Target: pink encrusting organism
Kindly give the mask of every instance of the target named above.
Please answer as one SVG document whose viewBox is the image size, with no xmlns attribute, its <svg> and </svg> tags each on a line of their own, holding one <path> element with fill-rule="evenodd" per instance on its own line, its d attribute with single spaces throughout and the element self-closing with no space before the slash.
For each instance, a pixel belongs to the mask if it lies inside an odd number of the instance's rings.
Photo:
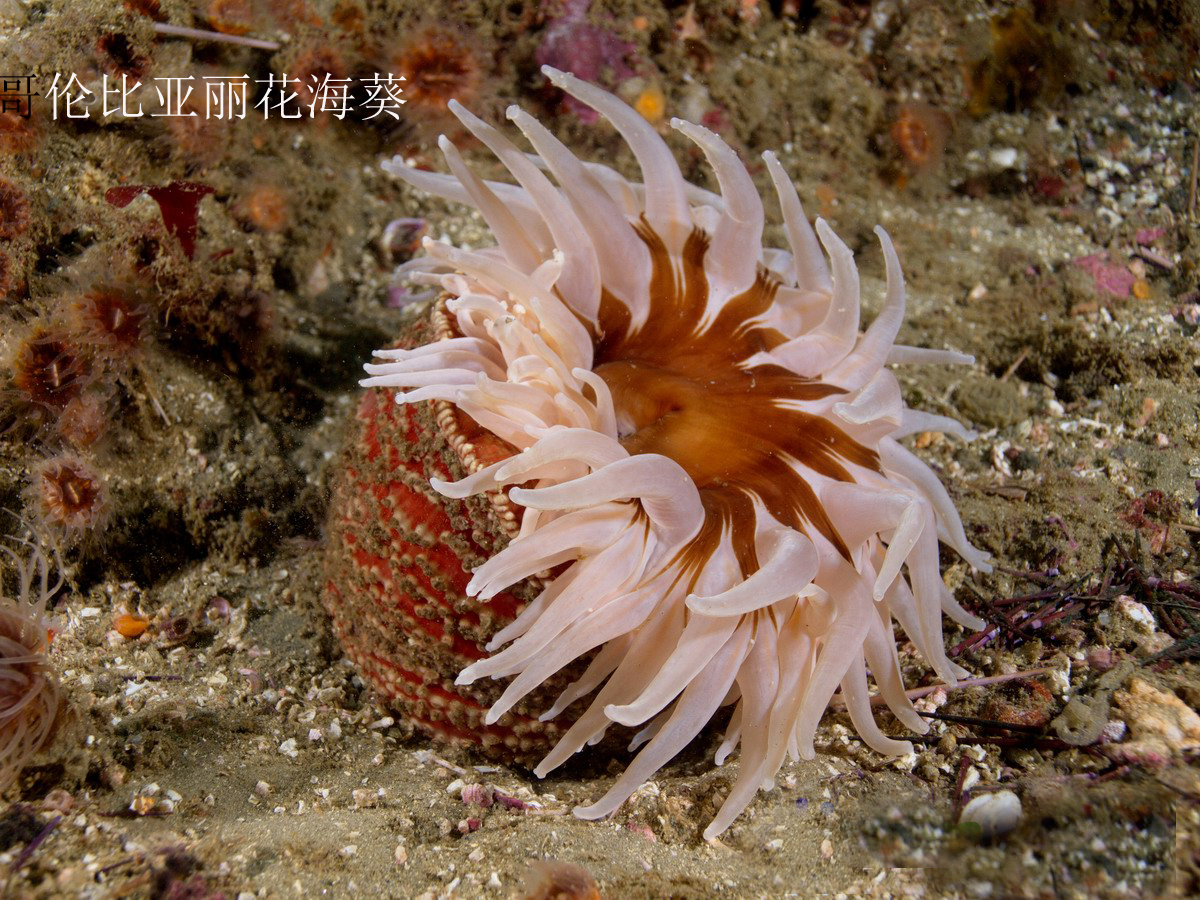
<svg viewBox="0 0 1200 900">
<path fill-rule="evenodd" d="M 633 43 L 622 40 L 614 33 L 588 21 L 587 14 L 591 0 L 562 0 L 562 14 L 551 20 L 534 55 L 538 65 L 546 65 L 563 70 L 587 82 L 605 83 L 614 88 L 636 74 L 626 61 L 635 48 Z M 596 110 L 568 94 L 564 103 L 585 123 L 592 124 L 598 121 Z"/>
<path fill-rule="evenodd" d="M 418 188 L 475 207 L 489 224 L 497 245 L 472 251 L 429 240 L 417 279 L 443 291 L 429 325 L 435 339 L 412 349 L 380 349 L 364 384 L 389 389 L 407 410 L 430 404 L 467 477 L 426 481 L 447 498 L 482 496 L 513 523 L 513 540 L 476 568 L 458 600 L 453 572 L 436 579 L 429 530 L 392 550 L 367 545 L 393 523 L 370 517 L 376 495 L 400 522 L 416 505 L 409 493 L 367 480 L 371 460 L 414 458 L 390 449 L 378 399 L 363 404 L 369 454 L 354 459 L 363 500 L 337 500 L 350 564 L 330 594 L 336 627 L 351 636 L 350 652 L 385 685 L 414 679 L 432 657 L 386 659 L 382 647 L 411 650 L 374 627 L 394 613 L 382 577 L 429 598 L 445 590 L 446 615 L 429 600 L 412 622 L 444 622 L 440 643 L 470 659 L 478 631 L 455 625 L 531 576 L 540 593 L 493 633 L 457 678 L 458 696 L 434 683 L 421 695 L 429 730 L 464 735 L 511 721 L 533 742 L 545 735 L 516 717 L 530 692 L 572 670 L 578 677 L 539 713 L 548 729 L 561 713 L 569 724 L 534 770 L 542 777 L 617 724 L 639 728 L 632 745 L 642 749 L 602 798 L 575 811 L 584 818 L 605 817 L 699 733 L 722 705 L 734 708 L 716 762 L 741 745 L 738 778 L 704 836 L 722 833 L 761 789 L 769 789 L 786 756 L 812 759 L 815 729 L 837 689 L 862 740 L 882 754 L 911 753 L 911 743 L 885 735 L 872 715 L 867 673 L 900 723 L 921 734 L 928 729 L 905 696 L 893 620 L 948 685 L 965 673 L 946 657 L 941 614 L 975 629 L 984 624 L 959 606 L 939 576 L 939 538 L 978 569 L 989 570 L 988 557 L 970 544 L 950 497 L 933 472 L 898 440 L 927 429 L 970 437 L 956 421 L 907 408 L 888 364 L 969 363 L 963 354 L 895 344 L 906 302 L 899 260 L 887 233 L 876 227 L 888 276 L 885 301 L 870 327 L 860 331 L 859 276 L 850 250 L 821 218 L 811 227 L 782 165 L 773 153 L 762 154 L 780 206 L 789 250 L 763 248 L 764 208 L 746 167 L 720 138 L 701 126 L 675 119 L 671 125 L 703 151 L 715 173 L 720 195 L 686 183 L 665 141 L 633 109 L 594 85 L 545 66 L 550 81 L 615 125 L 636 156 L 644 180 L 634 183 L 607 166 L 582 162 L 530 115 L 512 106 L 507 114 L 537 153 L 532 158 L 495 128 L 452 103 L 463 125 L 498 157 L 517 184 L 481 180 L 449 141 L 440 142 L 451 174 L 420 171 L 393 159 L 386 169 Z M 478 680 L 508 679 L 502 694 L 474 719 L 472 684 Z M 404 575 L 418 554 L 431 562 Z"/>
</svg>

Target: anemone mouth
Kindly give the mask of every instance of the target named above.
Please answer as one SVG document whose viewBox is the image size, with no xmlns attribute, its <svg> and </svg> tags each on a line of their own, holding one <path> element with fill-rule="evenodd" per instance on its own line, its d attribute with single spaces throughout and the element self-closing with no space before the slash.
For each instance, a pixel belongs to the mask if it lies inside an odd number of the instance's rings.
<svg viewBox="0 0 1200 900">
<path fill-rule="evenodd" d="M 717 316 L 708 317 L 710 298 L 704 260 L 712 241 L 710 235 L 696 227 L 685 240 L 680 265 L 675 266 L 661 239 L 643 219 L 636 229 L 650 254 L 650 313 L 640 327 L 630 327 L 625 306 L 606 292 L 602 294 L 598 327 L 594 329 L 595 370 L 612 393 L 621 446 L 631 455 L 657 453 L 677 462 L 699 491 L 707 522 L 689 550 L 695 553 L 710 542 L 712 530 L 728 529 L 743 578 L 756 572 L 754 499 L 778 522 L 795 529 L 816 528 L 848 560 L 849 552 L 804 476 L 809 470 L 839 481 L 853 482 L 848 463 L 879 472 L 878 455 L 828 419 L 803 410 L 801 405 L 846 393 L 845 388 L 796 374 L 776 364 L 754 361 L 784 343 L 785 335 L 761 322 L 782 283 L 761 267 L 750 286 L 727 300 Z"/>
<path fill-rule="evenodd" d="M 866 672 L 901 723 L 920 733 L 927 728 L 905 697 L 892 629 L 895 618 L 936 671 L 951 684 L 962 671 L 946 658 L 941 631 L 942 611 L 967 624 L 981 624 L 958 605 L 938 576 L 938 537 L 979 568 L 988 560 L 968 542 L 953 504 L 934 474 L 895 440 L 906 433 L 930 428 L 968 436 L 958 423 L 906 409 L 888 361 L 964 361 L 956 354 L 894 347 L 905 304 L 898 257 L 885 232 L 877 229 L 888 273 L 884 307 L 868 329 L 859 332 L 859 280 L 851 252 L 820 219 L 811 227 L 778 161 L 766 154 L 792 252 L 762 250 L 762 204 L 744 167 L 719 137 L 690 123 L 671 123 L 705 151 L 721 185 L 720 197 L 686 184 L 661 137 L 617 98 L 551 69 L 550 79 L 612 121 L 634 149 L 646 181 L 634 185 L 605 167 L 583 165 L 520 110 L 508 112 L 540 155 L 528 158 L 495 129 L 453 104 L 453 112 L 515 175 L 518 186 L 481 181 L 447 140 L 441 144 L 452 176 L 433 176 L 393 164 L 390 170 L 414 184 L 478 208 L 497 237 L 497 247 L 471 252 L 427 240 L 417 276 L 446 294 L 442 339 L 413 350 L 380 351 L 363 384 L 396 388 L 399 403 L 433 400 L 467 417 L 514 451 L 504 458 L 469 465 L 466 479 L 431 486 L 450 498 L 489 492 L 522 509 L 512 542 L 474 571 L 466 592 L 484 602 L 525 577 L 553 571 L 540 594 L 485 646 L 490 655 L 460 672 L 459 685 L 483 678 L 511 678 L 484 721 L 494 724 L 541 682 L 594 651 L 586 670 L 542 716 L 547 719 L 586 697 L 587 707 L 535 770 L 541 776 L 617 724 L 643 727 L 632 743 L 645 746 L 601 801 L 575 812 L 591 819 L 610 813 L 727 705 L 735 706 L 718 762 L 740 743 L 742 768 L 734 789 L 705 835 L 718 834 L 776 774 L 785 756 L 811 757 L 817 722 L 838 688 L 863 741 L 884 754 L 908 753 L 912 745 L 883 734 L 871 714 Z"/>
</svg>

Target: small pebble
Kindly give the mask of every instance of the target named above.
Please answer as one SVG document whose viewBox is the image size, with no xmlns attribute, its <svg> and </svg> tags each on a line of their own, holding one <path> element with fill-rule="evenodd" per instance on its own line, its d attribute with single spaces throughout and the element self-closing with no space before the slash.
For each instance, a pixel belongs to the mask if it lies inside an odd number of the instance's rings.
<svg viewBox="0 0 1200 900">
<path fill-rule="evenodd" d="M 482 784 L 475 783 L 466 785 L 462 788 L 461 799 L 464 805 L 490 808 L 494 802 L 494 791 Z"/>
<path fill-rule="evenodd" d="M 657 843 L 657 837 L 653 831 L 648 825 L 637 823 L 627 823 L 625 827 L 628 830 L 639 835 L 646 840 L 652 843 Z"/>
<path fill-rule="evenodd" d="M 41 802 L 44 809 L 66 815 L 72 809 L 74 802 L 73 796 L 68 792 L 60 788 L 57 788 L 50 791 Z"/>
<path fill-rule="evenodd" d="M 115 617 L 114 624 L 115 630 L 123 637 L 129 639 L 137 638 L 144 633 L 149 625 L 149 621 L 146 617 L 132 614 L 122 614 Z"/>
<path fill-rule="evenodd" d="M 482 826 L 482 819 L 472 817 L 461 820 L 457 825 L 457 829 L 460 834 L 467 834 L 472 833 L 477 830 Z"/>
<path fill-rule="evenodd" d="M 219 622 L 228 622 L 232 614 L 232 609 L 229 603 L 225 598 L 217 596 L 212 599 L 209 603 L 205 613 L 206 619 L 211 623 L 215 624 Z"/>
<path fill-rule="evenodd" d="M 355 809 L 373 808 L 377 806 L 379 801 L 379 797 L 376 791 L 366 788 L 358 788 L 351 791 Z"/>
<path fill-rule="evenodd" d="M 1146 606 L 1127 595 L 1119 595 L 1116 599 L 1115 608 L 1119 616 L 1134 628 L 1141 632 L 1149 634 L 1154 632 L 1157 623 L 1153 614 Z"/>
<path fill-rule="evenodd" d="M 990 159 L 993 164 L 1000 168 L 1006 169 L 1014 166 L 1017 159 L 1017 149 L 1008 147 L 1006 148 L 997 148 L 990 153 Z"/>
<path fill-rule="evenodd" d="M 1173 693 L 1156 688 L 1141 678 L 1133 676 L 1123 689 L 1114 693 L 1113 700 L 1129 730 L 1129 741 L 1109 747 L 1106 752 L 1113 760 L 1158 768 L 1169 764 L 1172 760 L 1187 757 L 1200 749 L 1200 716 Z"/>
<path fill-rule="evenodd" d="M 1007 790 L 983 793 L 971 799 L 963 809 L 959 819 L 960 823 L 973 823 L 979 826 L 983 837 L 990 838 L 1005 834 L 1015 829 L 1021 818 L 1022 808 L 1020 799 L 1014 792 Z"/>
<path fill-rule="evenodd" d="M 968 769 L 963 780 L 962 787 L 962 791 L 966 792 L 970 790 L 980 782 L 980 775 L 979 770 L 975 767 L 971 765 Z"/>
</svg>

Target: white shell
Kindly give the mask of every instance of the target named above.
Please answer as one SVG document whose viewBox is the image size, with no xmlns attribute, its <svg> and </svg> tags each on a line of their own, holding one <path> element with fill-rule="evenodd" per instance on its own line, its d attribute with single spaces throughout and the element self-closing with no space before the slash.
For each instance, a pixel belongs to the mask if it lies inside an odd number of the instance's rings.
<svg viewBox="0 0 1200 900">
<path fill-rule="evenodd" d="M 1020 799 L 1014 792 L 1006 790 L 982 794 L 969 801 L 960 815 L 960 824 L 969 822 L 979 825 L 983 838 L 990 838 L 1005 834 L 1015 829 L 1022 815 L 1022 805 Z"/>
</svg>

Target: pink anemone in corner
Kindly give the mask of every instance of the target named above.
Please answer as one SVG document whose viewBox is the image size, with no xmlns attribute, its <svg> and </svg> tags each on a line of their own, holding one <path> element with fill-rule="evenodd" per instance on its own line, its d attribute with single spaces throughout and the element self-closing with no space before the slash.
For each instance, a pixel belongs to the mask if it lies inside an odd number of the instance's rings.
<svg viewBox="0 0 1200 900">
<path fill-rule="evenodd" d="M 22 768 L 34 754 L 48 743 L 54 732 L 61 704 L 61 690 L 48 660 L 51 627 L 46 618 L 46 604 L 62 585 L 62 576 L 51 580 L 51 556 L 33 541 L 13 539 L 24 553 L 0 543 L 0 647 L 0 793 L 4 792 L 17 778 Z"/>
</svg>

